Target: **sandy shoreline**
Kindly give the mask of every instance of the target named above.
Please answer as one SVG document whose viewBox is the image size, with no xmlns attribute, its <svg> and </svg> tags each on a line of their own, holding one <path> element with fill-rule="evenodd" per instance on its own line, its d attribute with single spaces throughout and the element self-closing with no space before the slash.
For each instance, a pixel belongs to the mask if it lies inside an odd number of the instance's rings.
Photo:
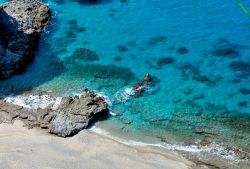
<svg viewBox="0 0 250 169">
<path fill-rule="evenodd" d="M 22 121 L 17 121 L 13 124 L 0 124 L 0 168 L 9 169 L 13 168 L 26 169 L 30 169 L 34 168 L 38 169 L 53 168 L 64 169 L 75 168 L 73 169 L 84 168 L 132 168 L 147 168 L 186 169 L 195 168 L 192 162 L 181 157 L 173 152 L 164 151 L 158 148 L 146 147 L 133 147 L 127 146 L 105 137 L 88 130 L 84 130 L 74 137 L 68 138 L 62 138 L 51 135 L 43 131 L 44 130 L 34 129 L 30 130 L 22 126 Z"/>
</svg>

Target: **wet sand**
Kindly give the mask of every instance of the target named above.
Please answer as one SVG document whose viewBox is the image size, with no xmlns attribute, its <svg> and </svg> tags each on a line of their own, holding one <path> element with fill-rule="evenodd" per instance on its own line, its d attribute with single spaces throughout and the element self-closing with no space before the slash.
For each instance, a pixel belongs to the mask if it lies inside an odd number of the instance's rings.
<svg viewBox="0 0 250 169">
<path fill-rule="evenodd" d="M 42 130 L 38 129 L 34 129 L 30 130 L 24 127 L 22 121 L 15 121 L 15 124 L 0 124 L 0 168 L 9 169 L 15 168 L 22 169 L 79 169 L 85 168 L 116 169 L 120 168 L 124 169 L 129 168 L 151 169 L 155 168 L 168 169 L 186 169 L 197 168 L 194 163 L 181 157 L 178 154 L 157 148 L 153 147 L 133 147 L 122 144 L 88 130 L 84 130 L 74 137 L 68 138 L 62 138 L 49 134 Z"/>
</svg>

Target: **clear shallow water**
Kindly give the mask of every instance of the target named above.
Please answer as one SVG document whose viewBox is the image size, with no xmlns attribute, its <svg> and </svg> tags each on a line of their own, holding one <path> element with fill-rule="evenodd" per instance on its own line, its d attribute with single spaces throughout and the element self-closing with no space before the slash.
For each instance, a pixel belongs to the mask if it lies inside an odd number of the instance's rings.
<svg viewBox="0 0 250 169">
<path fill-rule="evenodd" d="M 45 31 L 42 37 L 35 61 L 24 73 L 0 83 L 1 93 L 9 93 L 31 89 L 35 91 L 44 90 L 56 95 L 63 95 L 79 92 L 80 88 L 85 87 L 101 92 L 109 97 L 112 103 L 111 111 L 118 116 L 112 116 L 108 120 L 98 123 L 98 126 L 111 130 L 118 135 L 142 140 L 152 138 L 155 142 L 160 141 L 171 143 L 188 145 L 197 144 L 207 145 L 212 142 L 220 145 L 240 148 L 250 153 L 250 65 L 250 20 L 240 8 L 236 1 L 230 0 L 221 1 L 217 0 L 207 0 L 191 3 L 187 0 L 164 1 L 160 0 L 149 1 L 139 0 L 128 0 L 125 4 L 117 0 L 104 1 L 97 4 L 82 3 L 73 0 L 55 1 L 49 0 L 45 2 L 52 8 L 53 16 L 51 24 Z M 123 97 L 124 91 L 134 85 L 138 80 L 142 79 L 145 73 L 149 73 L 157 77 L 160 81 L 153 90 L 153 92 L 136 98 L 130 98 L 125 101 Z M 86 50 L 74 52 L 80 48 L 89 49 L 95 52 L 89 52 L 88 58 L 83 54 Z M 161 62 L 161 58 L 173 58 L 174 62 L 168 64 Z M 242 1 L 247 6 L 247 1 Z"/>
</svg>

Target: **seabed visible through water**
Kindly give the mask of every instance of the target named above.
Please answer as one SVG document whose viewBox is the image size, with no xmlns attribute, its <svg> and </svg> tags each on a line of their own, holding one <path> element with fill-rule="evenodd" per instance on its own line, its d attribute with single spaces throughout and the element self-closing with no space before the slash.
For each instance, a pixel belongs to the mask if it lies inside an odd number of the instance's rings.
<svg viewBox="0 0 250 169">
<path fill-rule="evenodd" d="M 84 87 L 100 92 L 109 98 L 113 115 L 105 121 L 99 122 L 96 126 L 112 131 L 114 135 L 140 141 L 188 146 L 193 145 L 200 147 L 215 146 L 214 151 L 222 147 L 221 155 L 227 153 L 241 160 L 246 160 L 250 150 L 250 36 L 250 19 L 242 10 L 237 2 L 233 0 L 209 0 L 193 2 L 186 0 L 159 0 L 149 1 L 141 0 L 133 1 L 105 0 L 95 4 L 84 3 L 76 0 L 48 0 L 43 2 L 48 4 L 54 14 L 51 23 L 44 31 L 35 60 L 22 75 L 18 75 L 8 80 L 0 82 L 0 90 L 2 94 L 16 93 L 28 90 L 39 91 L 45 91 L 58 96 L 77 93 Z M 159 81 L 153 88 L 140 97 L 127 97 L 126 92 L 147 73 L 156 76 Z"/>
</svg>

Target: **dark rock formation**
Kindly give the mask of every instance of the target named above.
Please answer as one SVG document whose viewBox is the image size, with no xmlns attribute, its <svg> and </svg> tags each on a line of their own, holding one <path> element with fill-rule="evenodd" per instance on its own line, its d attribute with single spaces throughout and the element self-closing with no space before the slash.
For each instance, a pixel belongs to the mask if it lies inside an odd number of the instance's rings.
<svg viewBox="0 0 250 169">
<path fill-rule="evenodd" d="M 0 6 L 0 79 L 5 79 L 10 77 L 14 74 L 23 71 L 28 64 L 32 61 L 38 44 L 39 37 L 43 27 L 48 24 L 50 16 L 50 11 L 48 7 L 35 0 L 14 0 L 1 5 Z"/>
<path fill-rule="evenodd" d="M 56 98 L 46 95 L 36 96 L 39 98 L 33 97 L 26 97 L 26 102 L 30 102 L 31 106 L 20 105 L 16 105 L 12 102 L 7 99 L 0 99 L 0 122 L 6 122 L 11 121 L 15 119 L 21 119 L 29 128 L 38 127 L 46 129 L 51 133 L 63 137 L 71 136 L 86 128 L 94 121 L 98 118 L 105 117 L 108 111 L 108 105 L 103 97 L 98 96 L 96 93 L 89 91 L 85 89 L 80 96 Z M 41 104 L 41 106 L 33 106 L 36 104 Z M 44 104 L 44 100 L 49 103 Z"/>
</svg>

